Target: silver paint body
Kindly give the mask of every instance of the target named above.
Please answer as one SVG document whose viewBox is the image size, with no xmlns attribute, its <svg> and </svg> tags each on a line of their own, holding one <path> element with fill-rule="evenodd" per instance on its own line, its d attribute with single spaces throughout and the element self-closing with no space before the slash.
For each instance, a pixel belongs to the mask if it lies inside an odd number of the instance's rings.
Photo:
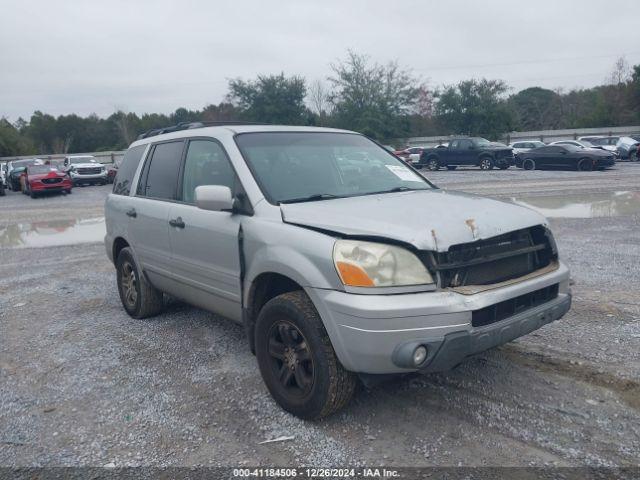
<svg viewBox="0 0 640 480">
<path fill-rule="evenodd" d="M 421 291 L 411 288 L 382 289 L 365 294 L 344 288 L 335 270 L 332 253 L 336 239 L 353 235 L 408 244 L 422 250 L 445 251 L 452 245 L 491 237 L 514 230 L 547 223 L 544 217 L 530 209 L 505 202 L 440 190 L 405 192 L 275 206 L 266 200 L 234 141 L 235 134 L 256 131 L 337 131 L 332 129 L 308 127 L 232 126 L 201 128 L 170 133 L 137 141 L 132 146 L 188 137 L 212 137 L 223 145 L 254 209 L 253 216 L 202 210 L 193 205 L 142 198 L 134 195 L 144 161 L 138 166 L 130 196 L 110 194 L 106 201 L 106 252 L 113 262 L 113 243 L 120 236 L 131 245 L 135 258 L 151 282 L 159 289 L 195 305 L 238 322 L 242 322 L 242 307 L 247 304 L 250 287 L 256 278 L 263 273 L 279 273 L 298 283 L 311 298 L 325 326 L 340 361 L 349 370 L 365 373 L 391 373 L 409 371 L 392 364 L 391 355 L 398 343 L 415 338 L 441 338 L 447 333 L 472 330 L 470 312 L 556 283 L 560 284 L 560 296 L 569 296 L 569 270 L 561 263 L 556 270 L 471 294 L 462 294 L 450 289 Z M 186 227 L 180 230 L 169 226 L 168 219 L 182 217 Z M 241 281 L 239 230 L 243 236 L 244 277 Z M 135 207 L 137 218 L 128 217 L 125 212 Z"/>
</svg>

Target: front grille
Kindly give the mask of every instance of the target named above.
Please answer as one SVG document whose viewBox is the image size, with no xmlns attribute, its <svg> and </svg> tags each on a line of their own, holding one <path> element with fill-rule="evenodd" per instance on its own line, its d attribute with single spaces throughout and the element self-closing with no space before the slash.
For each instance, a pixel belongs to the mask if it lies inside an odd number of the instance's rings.
<svg viewBox="0 0 640 480">
<path fill-rule="evenodd" d="M 57 178 L 48 178 L 42 179 L 42 183 L 47 184 L 54 184 L 61 183 L 63 179 L 59 177 Z"/>
<path fill-rule="evenodd" d="M 472 312 L 472 327 L 480 327 L 492 324 L 508 318 L 522 312 L 540 305 L 541 305 L 558 297 L 558 283 L 551 286 L 528 293 Z"/>
<path fill-rule="evenodd" d="M 437 252 L 431 257 L 432 267 L 437 272 L 439 286 L 443 288 L 473 285 L 488 285 L 506 281 L 523 276 L 548 266 L 553 261 L 557 258 L 555 243 L 549 230 L 542 226 L 536 226 L 530 228 L 516 231 L 495 237 L 470 243 L 455 245 L 449 248 L 448 252 Z"/>
<path fill-rule="evenodd" d="M 76 170 L 78 174 L 83 175 L 87 175 L 100 174 L 102 169 L 100 168 L 102 167 L 90 167 L 86 168 L 79 168 Z"/>
</svg>

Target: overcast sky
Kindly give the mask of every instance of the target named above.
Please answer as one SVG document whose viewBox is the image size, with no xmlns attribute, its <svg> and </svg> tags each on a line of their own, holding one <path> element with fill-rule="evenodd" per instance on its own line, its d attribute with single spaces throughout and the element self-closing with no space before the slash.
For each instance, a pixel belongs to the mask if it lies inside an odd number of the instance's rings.
<svg viewBox="0 0 640 480">
<path fill-rule="evenodd" d="M 329 74 L 329 64 L 344 57 L 347 49 L 366 54 L 379 63 L 394 60 L 436 86 L 473 77 L 501 78 L 516 91 L 534 85 L 552 88 L 588 87 L 604 82 L 617 57 L 624 55 L 630 64 L 640 63 L 640 6 L 637 0 L 580 1 L 546 0 L 490 0 L 478 1 L 394 0 L 181 0 L 130 1 L 110 0 L 3 0 L 0 12 L 0 115 L 14 120 L 21 116 L 28 118 L 35 109 L 56 115 L 72 113 L 106 116 L 119 109 L 132 112 L 171 112 L 180 106 L 195 109 L 224 100 L 228 78 L 252 78 L 261 73 L 303 74 L 308 80 L 323 79 Z"/>
</svg>

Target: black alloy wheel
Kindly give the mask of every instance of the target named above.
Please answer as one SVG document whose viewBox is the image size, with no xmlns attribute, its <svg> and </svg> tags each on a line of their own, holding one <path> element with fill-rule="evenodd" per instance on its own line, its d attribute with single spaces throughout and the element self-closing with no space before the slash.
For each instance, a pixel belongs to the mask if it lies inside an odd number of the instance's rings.
<svg viewBox="0 0 640 480">
<path fill-rule="evenodd" d="M 580 171 L 592 171 L 594 167 L 594 162 L 589 158 L 583 158 L 578 161 L 577 166 L 577 170 Z"/>
<path fill-rule="evenodd" d="M 281 387 L 290 396 L 303 398 L 311 392 L 315 378 L 313 361 L 309 345 L 301 331 L 293 324 L 285 320 L 279 320 L 271 326 L 268 339 L 268 352 L 271 359 L 270 366 L 274 377 L 278 379 Z"/>
<path fill-rule="evenodd" d="M 525 170 L 534 170 L 536 169 L 536 165 L 534 160 L 532 159 L 525 159 L 522 164 L 522 168 Z"/>
</svg>

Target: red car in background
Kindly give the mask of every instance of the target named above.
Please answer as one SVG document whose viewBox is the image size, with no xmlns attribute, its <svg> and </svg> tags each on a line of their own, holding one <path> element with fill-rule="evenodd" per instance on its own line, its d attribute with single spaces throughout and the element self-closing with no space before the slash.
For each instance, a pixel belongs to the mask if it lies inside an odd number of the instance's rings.
<svg viewBox="0 0 640 480">
<path fill-rule="evenodd" d="M 67 174 L 50 165 L 32 165 L 27 167 L 26 171 L 21 174 L 20 180 L 22 192 L 34 198 L 39 194 L 49 192 L 64 192 L 68 194 L 72 193 L 73 182 Z"/>
<path fill-rule="evenodd" d="M 415 163 L 419 163 L 421 154 L 424 149 L 421 147 L 408 147 L 403 150 L 394 151 L 393 153 L 400 158 L 406 162 L 411 164 Z"/>
<path fill-rule="evenodd" d="M 114 161 L 114 163 L 107 167 L 107 183 L 112 184 L 114 183 L 116 175 L 122 161 L 122 158 L 119 159 Z"/>
</svg>

